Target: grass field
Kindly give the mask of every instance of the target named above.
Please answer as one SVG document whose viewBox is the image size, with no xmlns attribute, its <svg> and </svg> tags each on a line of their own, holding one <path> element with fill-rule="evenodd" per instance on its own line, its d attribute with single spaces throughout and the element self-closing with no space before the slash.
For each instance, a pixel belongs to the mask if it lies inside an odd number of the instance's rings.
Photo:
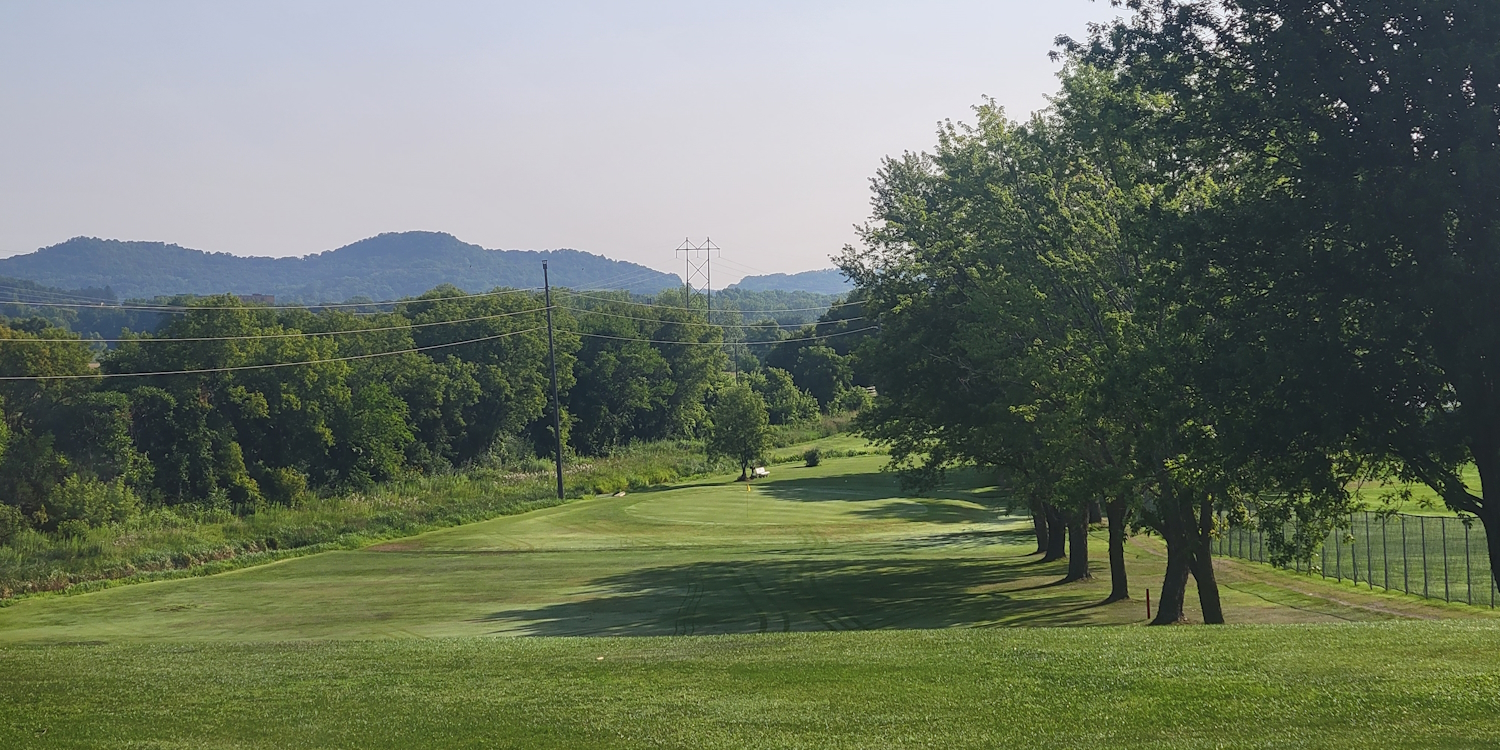
<svg viewBox="0 0 1500 750">
<path fill-rule="evenodd" d="M 1489 747 L 1500 743 L 1500 623 L 1488 609 L 1414 600 L 1226 560 L 1220 569 L 1231 627 L 1147 629 L 1142 600 L 1099 605 L 1108 588 L 1102 537 L 1095 540 L 1096 581 L 1057 586 L 1063 564 L 1036 562 L 1028 525 L 971 476 L 927 497 L 908 497 L 880 469 L 884 456 L 829 459 L 817 468 L 784 465 L 750 488 L 722 477 L 618 497 L 604 496 L 349 551 L 329 552 L 219 575 L 20 601 L 0 612 L 0 747 L 584 747 L 992 747 L 996 746 L 1329 747 L 1358 743 L 1412 747 Z M 1138 536 L 1127 551 L 1135 591 L 1157 586 L 1163 565 L 1159 542 Z"/>
</svg>

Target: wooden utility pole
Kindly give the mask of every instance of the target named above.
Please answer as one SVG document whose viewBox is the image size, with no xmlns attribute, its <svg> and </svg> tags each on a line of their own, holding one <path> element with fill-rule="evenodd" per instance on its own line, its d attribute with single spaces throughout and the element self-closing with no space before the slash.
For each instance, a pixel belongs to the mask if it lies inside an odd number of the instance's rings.
<svg viewBox="0 0 1500 750">
<path fill-rule="evenodd" d="M 559 500 L 564 499 L 563 469 L 563 447 L 560 426 L 560 406 L 558 390 L 557 370 L 550 285 L 548 274 L 548 263 L 543 261 L 544 277 L 544 288 L 549 345 L 550 372 L 552 396 L 552 405 L 555 441 L 555 463 L 557 494 Z"/>
</svg>

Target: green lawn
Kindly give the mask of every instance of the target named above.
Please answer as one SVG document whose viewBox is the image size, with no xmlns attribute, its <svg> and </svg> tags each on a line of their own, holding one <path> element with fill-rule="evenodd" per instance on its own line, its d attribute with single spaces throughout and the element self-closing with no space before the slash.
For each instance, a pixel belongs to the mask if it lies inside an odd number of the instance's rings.
<svg viewBox="0 0 1500 750">
<path fill-rule="evenodd" d="M 1416 515 L 1441 516 L 1456 515 L 1431 488 L 1424 484 L 1416 483 L 1408 485 L 1401 484 L 1366 483 L 1354 487 L 1357 499 L 1370 510 L 1393 509 L 1400 512 Z M 1476 467 L 1472 464 L 1464 466 L 1460 473 L 1466 486 L 1477 495 L 1481 494 L 1480 489 L 1481 482 Z M 1403 497 L 1402 492 L 1409 492 L 1409 497 Z"/>
<path fill-rule="evenodd" d="M 971 476 L 927 497 L 909 497 L 880 469 L 884 456 L 831 459 L 816 469 L 784 464 L 751 488 L 723 477 L 618 497 L 599 497 L 350 551 L 324 553 L 209 577 L 132 585 L 93 593 L 22 600 L 0 611 L 0 747 L 585 747 L 831 747 L 1156 746 L 1171 747 L 1494 746 L 1500 739 L 1500 625 L 1489 610 L 1384 594 L 1231 561 L 1220 561 L 1230 628 L 1144 628 L 1144 590 L 1158 585 L 1163 564 L 1159 542 L 1137 536 L 1127 552 L 1136 600 L 1100 606 L 1108 587 L 1102 536 L 1095 539 L 1095 581 L 1057 586 L 1063 563 L 1037 563 L 1028 521 L 1005 514 L 1003 502 Z"/>
</svg>

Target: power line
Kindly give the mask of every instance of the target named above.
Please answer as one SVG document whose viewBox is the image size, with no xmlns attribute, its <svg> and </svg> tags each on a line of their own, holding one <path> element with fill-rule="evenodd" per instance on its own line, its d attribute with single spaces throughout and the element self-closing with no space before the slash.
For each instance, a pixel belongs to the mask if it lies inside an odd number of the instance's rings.
<svg viewBox="0 0 1500 750">
<path fill-rule="evenodd" d="M 470 318 L 400 325 L 375 328 L 351 329 L 317 332 L 292 332 L 288 333 L 214 337 L 155 337 L 112 339 L 99 338 L 95 339 L 66 339 L 0 338 L 0 343 L 120 343 L 143 342 L 149 343 L 170 342 L 204 342 L 291 338 L 321 336 L 330 336 L 393 331 L 476 322 L 543 312 L 549 308 L 542 307 L 500 314 Z"/>
<path fill-rule="evenodd" d="M 733 311 L 743 314 L 767 314 L 797 312 L 813 312 L 864 304 L 863 299 L 849 302 L 837 303 L 825 306 L 804 308 L 795 308 L 775 310 L 721 310 L 721 312 Z M 586 294 L 578 292 L 559 292 L 570 296 L 637 306 L 642 307 L 656 307 L 680 310 L 696 310 L 696 308 L 648 303 L 644 303 Z"/>
<path fill-rule="evenodd" d="M 826 339 L 876 330 L 880 327 L 872 325 L 861 329 L 801 338 L 797 338 L 758 342 L 706 342 L 684 341 L 670 341 L 624 337 L 578 332 L 577 336 L 624 341 L 637 341 L 645 343 L 691 345 L 722 347 L 732 345 L 743 345 L 747 346 L 764 345 L 772 345 Z"/>
<path fill-rule="evenodd" d="M 561 309 L 588 314 L 598 315 L 631 320 L 664 324 L 690 325 L 695 324 L 724 329 L 728 328 L 741 329 L 799 328 L 809 325 L 816 325 L 816 323 L 778 324 L 719 324 L 695 321 L 676 321 L 653 318 L 644 318 L 573 307 L 559 306 Z M 843 322 L 863 320 L 863 316 L 851 318 L 845 318 L 830 322 Z"/>
<path fill-rule="evenodd" d="M 206 374 L 343 362 L 421 352 L 487 341 L 541 331 L 544 327 L 533 328 L 462 341 L 430 345 L 394 351 L 297 362 L 264 364 L 187 370 L 116 373 L 104 373 L 75 375 L 31 376 L 0 376 L 0 381 L 21 381 L 64 380 L 96 378 L 140 377 L 162 375 Z"/>
<path fill-rule="evenodd" d="M 404 298 L 399 300 L 301 305 L 249 305 L 227 306 L 197 305 L 139 305 L 104 303 L 89 304 L 40 301 L 10 301 L 0 300 L 0 304 L 17 304 L 44 307 L 65 307 L 118 310 L 133 310 L 165 313 L 190 313 L 196 311 L 255 310 L 323 310 L 356 307 L 378 307 L 481 298 L 535 292 L 540 288 L 526 288 L 434 298 Z"/>
</svg>

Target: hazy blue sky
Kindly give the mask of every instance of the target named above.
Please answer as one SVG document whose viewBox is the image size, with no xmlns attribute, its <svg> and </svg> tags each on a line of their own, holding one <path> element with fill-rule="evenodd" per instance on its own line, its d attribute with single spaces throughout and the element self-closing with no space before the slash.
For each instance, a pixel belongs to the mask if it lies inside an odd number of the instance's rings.
<svg viewBox="0 0 1500 750">
<path fill-rule="evenodd" d="M 81 235 L 166 241 L 212 251 L 281 256 L 326 250 L 384 231 L 435 229 L 493 248 L 578 248 L 678 272 L 671 250 L 685 238 L 710 235 L 740 272 L 823 268 L 868 214 L 868 181 L 884 156 L 931 146 L 938 120 L 964 118 L 983 95 L 993 96 L 1017 118 L 1044 105 L 1058 67 L 1046 58 L 1054 37 L 1118 14 L 1106 1 L 1040 0 L 889 2 L 536 2 L 532 3 L 346 2 L 5 2 L 0 15 L 0 257 Z"/>
</svg>

